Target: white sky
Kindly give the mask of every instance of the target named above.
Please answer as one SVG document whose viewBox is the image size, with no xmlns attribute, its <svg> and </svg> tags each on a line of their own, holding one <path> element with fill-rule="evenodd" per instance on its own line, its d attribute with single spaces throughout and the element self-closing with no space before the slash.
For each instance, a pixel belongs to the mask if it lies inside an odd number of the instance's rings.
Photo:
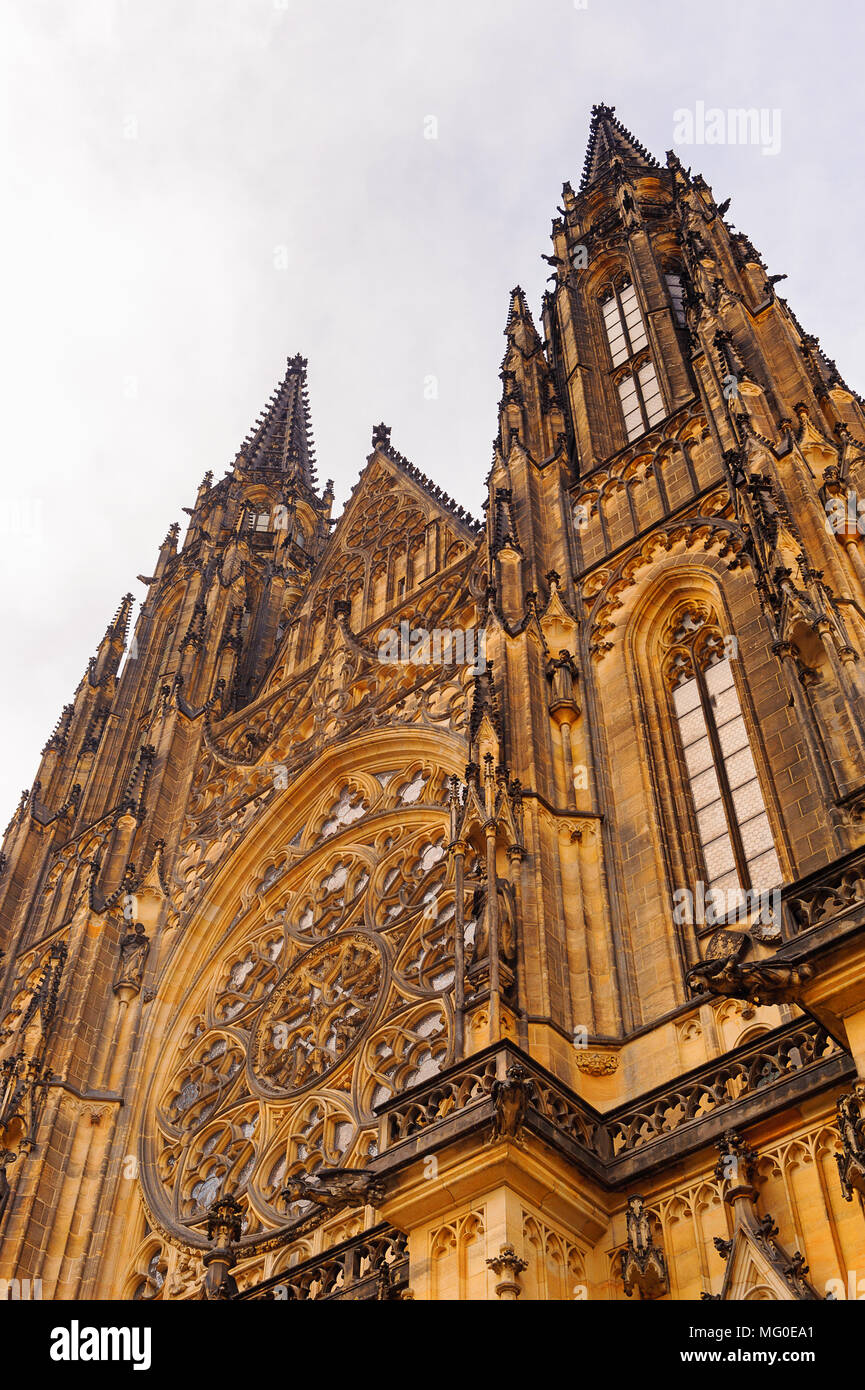
<svg viewBox="0 0 865 1390">
<path fill-rule="evenodd" d="M 0 143 L 6 208 L 2 223 L 2 494 L 0 498 L 0 625 L 4 652 L 0 829 L 37 771 L 39 751 L 125 591 L 144 594 L 135 574 L 152 572 L 159 544 L 209 467 L 220 477 L 293 353 L 306 355 L 320 479 L 335 478 L 338 510 L 364 463 L 374 422 L 390 423 L 396 447 L 478 515 L 494 436 L 508 292 L 521 282 L 536 316 L 549 268 L 542 260 L 563 181 L 579 182 L 592 102 L 605 101 L 660 160 L 671 146 L 678 108 L 757 106 L 781 111 L 782 147 L 774 158 L 751 146 L 678 147 L 683 162 L 704 174 L 719 199 L 734 195 L 729 218 L 752 238 L 773 272 L 790 274 L 780 290 L 855 388 L 865 385 L 861 262 L 863 194 L 861 167 L 863 11 L 846 0 L 729 0 L 722 6 L 698 0 L 467 0 L 7 0 L 0 15 Z M 438 118 L 438 140 L 423 138 L 428 115 Z M 438 377 L 438 399 L 423 396 L 428 375 Z"/>
</svg>

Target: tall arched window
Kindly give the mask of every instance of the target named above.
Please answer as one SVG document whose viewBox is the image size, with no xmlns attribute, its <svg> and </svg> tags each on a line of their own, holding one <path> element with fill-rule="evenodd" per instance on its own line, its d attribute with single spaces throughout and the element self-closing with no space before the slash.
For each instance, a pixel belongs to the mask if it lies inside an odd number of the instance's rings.
<svg viewBox="0 0 865 1390">
<path fill-rule="evenodd" d="M 616 367 L 648 345 L 648 341 L 635 289 L 629 280 L 625 280 L 618 288 L 610 286 L 602 297 L 602 312 L 613 364 Z"/>
<path fill-rule="evenodd" d="M 652 361 L 648 359 L 642 366 L 622 377 L 617 385 L 629 442 L 643 434 L 666 413 Z"/>
<path fill-rule="evenodd" d="M 704 865 L 706 899 L 716 905 L 726 904 L 726 915 L 734 918 L 748 911 L 748 894 L 767 894 L 780 886 L 782 875 L 734 676 L 735 639 L 725 638 L 713 612 L 703 603 L 695 602 L 680 606 L 667 629 L 668 654 L 665 667 Z"/>
<path fill-rule="evenodd" d="M 654 366 L 648 351 L 648 338 L 636 291 L 627 276 L 617 284 L 608 286 L 599 299 L 613 369 L 629 364 L 628 370 L 618 374 L 616 385 L 621 405 L 625 429 L 629 442 L 639 437 L 667 414 Z"/>
</svg>

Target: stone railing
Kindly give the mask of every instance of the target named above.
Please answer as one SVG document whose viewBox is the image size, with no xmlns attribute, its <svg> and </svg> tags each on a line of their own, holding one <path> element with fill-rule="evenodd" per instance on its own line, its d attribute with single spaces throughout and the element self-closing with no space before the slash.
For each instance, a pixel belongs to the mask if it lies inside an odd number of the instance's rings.
<svg viewBox="0 0 865 1390">
<path fill-rule="evenodd" d="M 521 1127 L 558 1149 L 580 1170 L 608 1190 L 622 1189 L 674 1160 L 709 1145 L 728 1129 L 743 1128 L 809 1095 L 845 1082 L 856 1073 L 854 1061 L 816 1020 L 804 1017 L 766 1034 L 614 1110 L 601 1114 L 513 1044 L 493 1045 L 437 1077 L 379 1106 L 379 1153 L 369 1167 L 384 1180 L 454 1140 L 483 1133 L 497 1124 L 495 1082 L 507 1079 L 509 1069 L 518 1068 L 524 1099 Z M 384 1223 L 235 1295 L 238 1299 L 317 1300 L 379 1300 L 405 1297 L 408 1284 L 407 1237 Z"/>
<path fill-rule="evenodd" d="M 672 1153 L 690 1152 L 710 1143 L 726 1128 L 742 1125 L 782 1107 L 795 1098 L 841 1082 L 856 1070 L 851 1058 L 816 1020 L 804 1017 L 764 1035 L 614 1110 L 601 1114 L 514 1045 L 495 1046 L 450 1069 L 448 1073 L 380 1106 L 379 1156 L 372 1165 L 382 1176 L 461 1135 L 495 1123 L 494 1082 L 506 1078 L 508 1068 L 518 1063 L 525 1075 L 525 1127 L 564 1149 L 578 1166 L 612 1189 L 653 1168 Z"/>
<path fill-rule="evenodd" d="M 786 940 L 792 940 L 813 929 L 833 924 L 842 925 L 845 918 L 865 919 L 865 850 L 858 848 L 826 868 L 804 878 L 782 890 L 782 934 Z"/>
<path fill-rule="evenodd" d="M 639 1100 L 616 1110 L 605 1117 L 614 1158 L 642 1148 L 687 1126 L 709 1118 L 718 1110 L 732 1106 L 787 1079 L 813 1074 L 815 1068 L 832 1059 L 842 1060 L 847 1056 L 823 1027 L 813 1019 L 802 1019 L 762 1036 Z"/>
<path fill-rule="evenodd" d="M 274 1300 L 278 1301 L 321 1300 L 364 1301 L 400 1298 L 408 1285 L 407 1236 L 403 1233 L 383 1224 L 307 1260 L 237 1294 L 237 1300 Z"/>
<path fill-rule="evenodd" d="M 384 1104 L 380 1109 L 382 1124 L 379 1148 L 388 1148 L 443 1120 L 448 1116 L 489 1100 L 492 1085 L 496 1077 L 497 1054 L 484 1053 L 469 1059 L 458 1068 L 452 1068 L 448 1074 Z"/>
</svg>

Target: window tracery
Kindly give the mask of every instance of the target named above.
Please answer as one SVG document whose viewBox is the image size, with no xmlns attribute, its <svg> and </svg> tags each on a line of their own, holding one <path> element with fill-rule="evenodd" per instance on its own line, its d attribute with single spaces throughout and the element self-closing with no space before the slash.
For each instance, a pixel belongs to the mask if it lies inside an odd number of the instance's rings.
<svg viewBox="0 0 865 1390">
<path fill-rule="evenodd" d="M 132 1282 L 131 1298 L 136 1301 L 153 1300 L 161 1296 L 168 1267 L 167 1261 L 161 1244 L 154 1244 L 151 1240 L 145 1246 L 135 1263 L 136 1269 Z"/>
<path fill-rule="evenodd" d="M 624 278 L 618 286 L 609 286 L 602 297 L 601 304 L 604 324 L 613 365 L 617 367 L 649 344 L 635 288 L 628 278 Z"/>
<path fill-rule="evenodd" d="M 627 437 L 630 442 L 644 434 L 651 426 L 664 417 L 666 413 L 653 363 L 648 359 L 620 377 L 617 385 Z"/>
<path fill-rule="evenodd" d="M 254 1164 L 254 1139 L 259 1119 L 257 1107 L 244 1106 L 240 1111 L 209 1127 L 195 1138 L 187 1147 L 179 1184 L 180 1196 L 179 1214 L 182 1220 L 201 1219 L 223 1191 L 243 1191 Z"/>
<path fill-rule="evenodd" d="M 207 1032 L 193 1047 L 187 1060 L 180 1066 L 166 1089 L 166 1099 L 161 1112 L 161 1117 L 167 1130 L 178 1137 L 204 1122 L 213 1112 L 219 1103 L 233 1088 L 234 1082 L 243 1065 L 243 1055 L 240 1045 L 233 1037 Z"/>
<path fill-rule="evenodd" d="M 141 1166 L 146 1196 L 182 1238 L 183 1226 L 203 1229 L 207 1206 L 228 1192 L 242 1202 L 245 1235 L 275 1229 L 305 1212 L 286 1209 L 281 1194 L 291 1176 L 333 1166 L 363 1167 L 377 1151 L 378 1122 L 373 1109 L 400 1091 L 434 1075 L 449 1063 L 452 1030 L 454 886 L 446 863 L 445 771 L 420 761 L 399 767 L 385 765 L 378 777 L 362 771 L 318 798 L 315 823 L 322 828 L 339 814 L 362 805 L 363 814 L 327 837 L 304 835 L 282 864 L 273 851 L 252 878 L 262 889 L 246 896 L 232 937 L 223 941 L 175 1026 L 166 1063 L 154 1082 L 154 1123 Z M 203 922 L 233 911 L 223 903 L 211 910 L 206 889 L 197 908 Z M 464 917 L 471 926 L 471 887 L 467 885 Z M 155 1169 L 160 1185 L 149 1187 Z"/>
<path fill-rule="evenodd" d="M 288 971 L 261 1018 L 253 1038 L 252 1066 L 261 1084 L 274 1093 L 291 1094 L 324 1077 L 351 1051 L 377 1002 L 381 984 L 381 960 L 374 939 L 355 933 L 341 935 L 333 946 L 325 943 L 304 954 Z"/>
</svg>

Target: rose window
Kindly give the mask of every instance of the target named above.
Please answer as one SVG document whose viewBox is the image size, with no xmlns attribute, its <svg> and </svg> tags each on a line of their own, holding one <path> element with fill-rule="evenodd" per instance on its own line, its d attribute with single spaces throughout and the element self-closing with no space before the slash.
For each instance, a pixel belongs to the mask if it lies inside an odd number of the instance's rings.
<svg viewBox="0 0 865 1390">
<path fill-rule="evenodd" d="M 356 1044 L 378 997 L 381 978 L 381 954 L 373 939 L 349 932 L 330 943 L 313 948 L 297 961 L 274 993 L 260 1021 L 253 1043 L 253 1068 L 260 1081 L 268 1088 L 284 1093 L 297 1091 L 328 1074 Z"/>
</svg>

